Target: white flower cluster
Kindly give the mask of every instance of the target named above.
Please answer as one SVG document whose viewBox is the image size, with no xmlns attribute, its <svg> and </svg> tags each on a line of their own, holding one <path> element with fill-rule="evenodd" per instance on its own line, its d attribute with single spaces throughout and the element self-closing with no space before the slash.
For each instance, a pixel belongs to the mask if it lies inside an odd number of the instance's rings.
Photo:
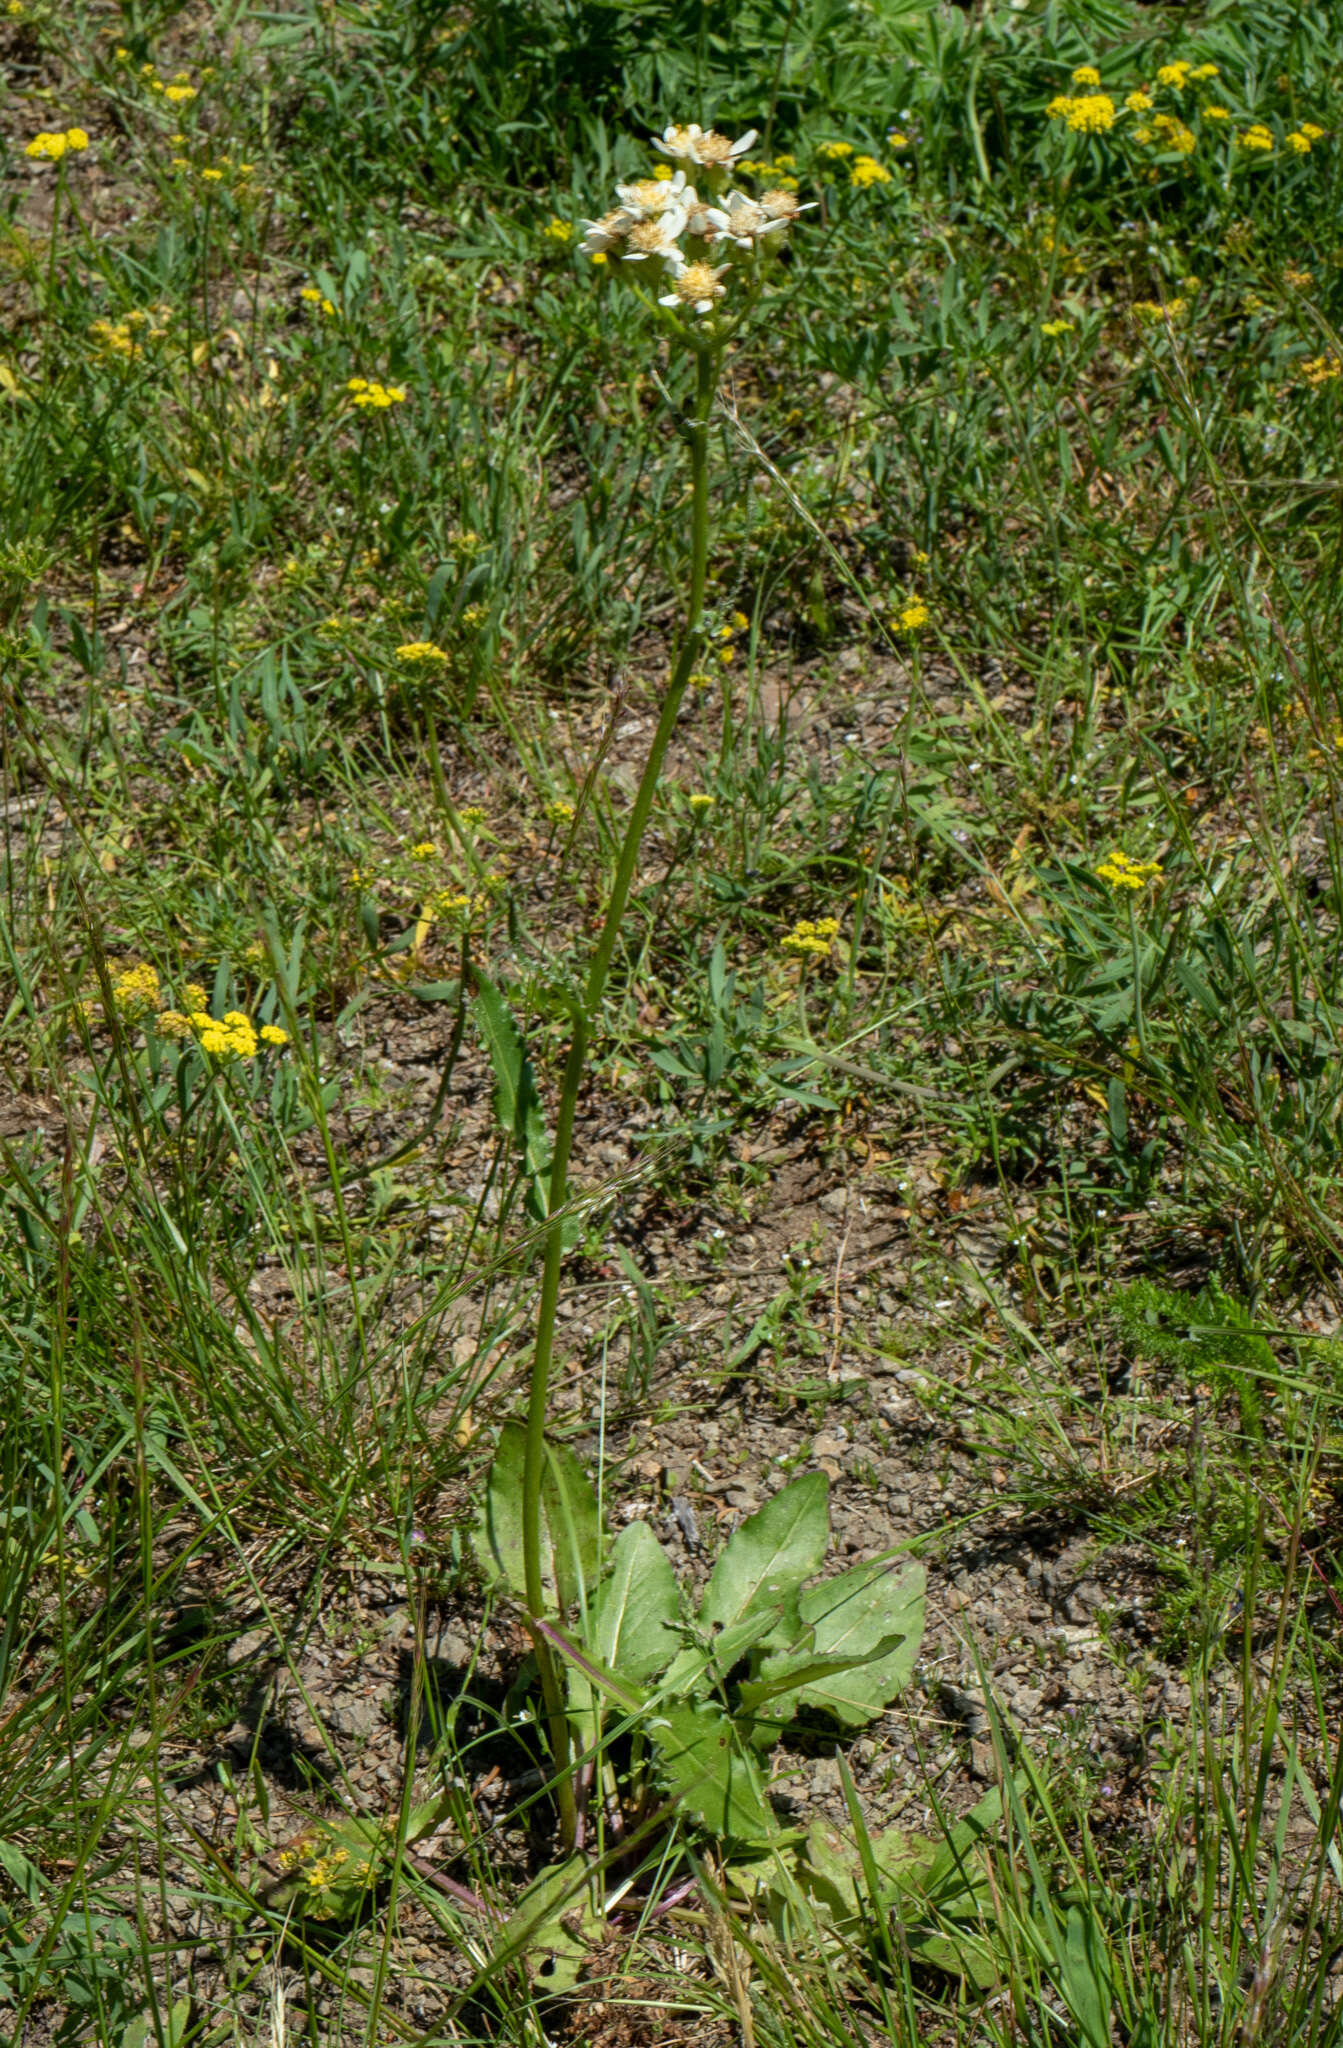
<svg viewBox="0 0 1343 2048">
<path fill-rule="evenodd" d="M 727 290 L 722 281 L 730 265 L 709 260 L 715 249 L 752 254 L 776 243 L 804 209 L 789 190 L 769 190 L 756 199 L 740 191 L 721 190 L 729 172 L 757 139 L 753 129 L 735 141 L 693 124 L 686 127 L 669 125 L 653 145 L 664 156 L 703 171 L 704 197 L 687 181 L 685 169 L 616 186 L 617 206 L 598 220 L 583 222 L 582 254 L 603 258 L 615 251 L 627 262 L 660 261 L 671 288 L 658 303 L 702 316 L 712 312 Z"/>
</svg>

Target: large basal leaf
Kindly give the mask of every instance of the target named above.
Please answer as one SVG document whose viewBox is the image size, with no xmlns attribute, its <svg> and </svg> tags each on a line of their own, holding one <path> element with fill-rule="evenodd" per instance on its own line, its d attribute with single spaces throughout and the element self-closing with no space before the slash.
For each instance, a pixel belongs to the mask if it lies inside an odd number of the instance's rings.
<svg viewBox="0 0 1343 2048">
<path fill-rule="evenodd" d="M 553 1995 L 572 1990 L 592 1949 L 609 1931 L 592 1903 L 590 1878 L 584 1858 L 575 1855 L 562 1864 L 545 1867 L 527 1888 L 502 1931 L 496 1960 L 522 1955 L 537 1988 Z"/>
<path fill-rule="evenodd" d="M 680 1594 L 674 1570 L 648 1524 L 640 1519 L 627 1524 L 612 1548 L 609 1574 L 594 1600 L 586 1642 L 594 1657 L 621 1677 L 638 1683 L 652 1678 L 667 1667 L 682 1643 L 675 1625 L 680 1613 Z"/>
<path fill-rule="evenodd" d="M 805 1705 L 830 1713 L 846 1726 L 861 1726 L 879 1712 L 909 1681 L 923 1632 L 925 1575 L 921 1566 L 898 1569 L 863 1565 L 809 1590 L 799 1600 L 799 1616 L 807 1635 L 803 1646 L 765 1659 L 759 1674 L 761 1692 L 774 1685 L 775 1712 L 795 1713 Z M 809 1661 L 835 1660 L 828 1674 L 808 1671 Z M 795 1674 L 796 1685 L 776 1689 Z"/>
<path fill-rule="evenodd" d="M 818 1472 L 792 1481 L 736 1530 L 713 1568 L 698 1615 L 704 1628 L 723 1632 L 757 1611 L 781 1605 L 786 1619 L 778 1634 L 787 1641 L 787 1619 L 796 1613 L 797 1590 L 822 1564 L 829 1535 L 828 1480 Z"/>
<path fill-rule="evenodd" d="M 542 1580 L 547 1599 L 562 1611 L 579 1604 L 581 1588 L 594 1586 L 599 1563 L 600 1519 L 595 1495 L 579 1460 L 565 1447 L 547 1444 L 542 1494 Z M 487 1483 L 483 1511 L 477 1534 L 477 1546 L 483 1568 L 502 1577 L 520 1599 L 526 1594 L 522 1531 L 526 1441 L 523 1424 L 514 1420 L 504 1424 Z"/>
<path fill-rule="evenodd" d="M 691 1816 L 700 1819 L 717 1838 L 757 1843 L 775 1833 L 777 1827 L 764 1796 L 759 1770 L 750 1756 L 734 1741 L 731 1722 L 714 1702 L 685 1703 L 663 1708 L 645 1723 L 647 1734 L 656 1748 L 666 1784 Z"/>
</svg>

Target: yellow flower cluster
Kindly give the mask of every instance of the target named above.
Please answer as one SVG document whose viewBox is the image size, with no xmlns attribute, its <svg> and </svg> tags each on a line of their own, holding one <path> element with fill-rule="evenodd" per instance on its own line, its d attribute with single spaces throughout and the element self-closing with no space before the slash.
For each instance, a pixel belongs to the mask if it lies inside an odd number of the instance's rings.
<svg viewBox="0 0 1343 2048">
<path fill-rule="evenodd" d="M 1096 875 L 1116 890 L 1139 891 L 1162 878 L 1164 871 L 1156 861 L 1136 862 L 1121 850 L 1115 848 L 1095 869 Z"/>
<path fill-rule="evenodd" d="M 1178 59 L 1159 68 L 1156 75 L 1157 84 L 1175 90 L 1183 90 L 1189 82 L 1211 79 L 1219 76 L 1219 67 L 1211 62 L 1195 66 L 1188 60 Z"/>
<path fill-rule="evenodd" d="M 854 154 L 854 144 L 841 140 L 822 144 L 817 153 L 822 160 L 839 161 Z"/>
<path fill-rule="evenodd" d="M 891 182 L 891 172 L 877 160 L 869 155 L 858 155 L 850 168 L 850 184 L 857 189 L 865 189 L 873 185 Z"/>
<path fill-rule="evenodd" d="M 472 603 L 464 608 L 461 615 L 461 623 L 468 631 L 477 631 L 485 625 L 489 615 L 487 606 L 482 603 Z"/>
<path fill-rule="evenodd" d="M 829 955 L 832 943 L 839 931 L 839 921 L 833 918 L 825 918 L 818 920 L 801 920 L 780 940 L 780 950 L 786 954 L 798 957 L 825 957 Z"/>
<path fill-rule="evenodd" d="M 1132 309 L 1135 316 L 1140 322 L 1151 324 L 1180 318 L 1187 310 L 1188 302 L 1184 297 L 1175 297 L 1163 304 L 1153 300 L 1135 302 Z"/>
<path fill-rule="evenodd" d="M 321 1889 L 325 1887 L 349 1859 L 349 1850 L 339 1847 L 313 1861 L 305 1873 L 305 1880 L 310 1888 Z"/>
<path fill-rule="evenodd" d="M 1042 323 L 1040 330 L 1043 335 L 1052 339 L 1073 332 L 1073 323 L 1065 318 L 1050 319 Z"/>
<path fill-rule="evenodd" d="M 1165 114 L 1158 114 L 1153 117 L 1151 125 L 1160 141 L 1166 146 L 1183 155 L 1192 154 L 1196 147 L 1196 135 L 1184 122 L 1173 116 Z"/>
<path fill-rule="evenodd" d="M 1089 134 L 1109 131 L 1118 116 L 1114 100 L 1104 93 L 1089 93 L 1081 96 L 1058 95 L 1048 104 L 1047 114 L 1050 119 L 1062 119 L 1070 131 Z"/>
<path fill-rule="evenodd" d="M 1240 147 L 1257 152 L 1272 153 L 1276 144 L 1271 130 L 1261 123 L 1255 123 L 1236 138 Z"/>
<path fill-rule="evenodd" d="M 159 976 L 151 964 L 140 962 L 126 968 L 112 981 L 112 996 L 115 1007 L 122 1017 L 131 1020 L 146 1015 L 157 1007 L 160 991 Z"/>
<path fill-rule="evenodd" d="M 206 992 L 199 983 L 186 983 L 181 994 L 189 1009 L 160 1008 L 161 986 L 157 971 L 149 963 L 137 962 L 120 971 L 111 983 L 112 1002 L 118 1015 L 125 1023 L 145 1022 L 159 1037 L 181 1042 L 194 1038 L 205 1054 L 221 1059 L 256 1057 L 261 1044 L 278 1047 L 288 1044 L 288 1034 L 279 1026 L 268 1024 L 257 1028 L 245 1013 L 231 1010 L 218 1020 L 208 1011 Z M 88 1019 L 90 1006 L 86 1004 L 83 1011 Z"/>
<path fill-rule="evenodd" d="M 350 403 L 361 408 L 386 409 L 395 404 L 404 402 L 407 396 L 405 388 L 398 384 L 386 385 L 376 380 L 355 377 L 348 380 L 346 388 L 350 395 Z"/>
<path fill-rule="evenodd" d="M 797 159 L 789 154 L 780 154 L 772 160 L 766 159 L 742 159 L 740 166 L 741 171 L 770 181 L 775 188 L 787 191 L 798 191 L 800 182 L 796 176 Z"/>
<path fill-rule="evenodd" d="M 439 858 L 440 850 L 438 843 L 432 840 L 424 840 L 413 845 L 410 849 L 410 857 L 414 860 L 422 862 Z"/>
<path fill-rule="evenodd" d="M 887 140 L 889 146 L 893 149 L 899 151 L 909 147 L 909 138 L 901 131 L 894 129 L 888 131 Z"/>
<path fill-rule="evenodd" d="M 81 153 L 89 147 L 89 136 L 82 128 L 73 127 L 65 131 L 40 131 L 25 147 L 25 156 L 31 160 L 58 162 L 68 153 Z"/>
<path fill-rule="evenodd" d="M 1303 155 L 1310 153 L 1314 143 L 1322 138 L 1324 131 L 1317 124 L 1303 122 L 1298 130 L 1290 132 L 1285 137 L 1286 144 L 1294 153 Z"/>
<path fill-rule="evenodd" d="M 1139 89 L 1133 91 L 1126 95 L 1124 103 L 1128 110 L 1135 113 L 1143 113 L 1151 110 L 1154 104 L 1152 97 L 1144 90 Z"/>
<path fill-rule="evenodd" d="M 446 652 L 433 643 L 426 641 L 414 641 L 400 644 L 396 650 L 397 659 L 406 665 L 443 665 L 449 660 Z"/>
<path fill-rule="evenodd" d="M 920 599 L 915 598 L 906 603 L 893 618 L 892 623 L 894 630 L 905 633 L 915 633 L 928 624 L 930 615 L 927 605 Z"/>
<path fill-rule="evenodd" d="M 329 317 L 334 315 L 336 310 L 333 302 L 315 286 L 302 287 L 299 294 L 300 300 L 316 307 L 320 312 Z"/>
<path fill-rule="evenodd" d="M 1074 85 L 1098 89 L 1101 84 L 1101 77 L 1099 71 L 1093 66 L 1089 64 L 1075 68 L 1072 74 L 1072 81 Z"/>
<path fill-rule="evenodd" d="M 235 1058 L 251 1059 L 257 1055 L 260 1043 L 278 1047 L 288 1043 L 288 1034 L 278 1026 L 265 1025 L 258 1031 L 246 1014 L 238 1011 L 227 1012 L 221 1020 L 215 1020 L 206 1011 L 192 1013 L 188 1021 L 202 1051 L 212 1057 L 225 1060 Z"/>
<path fill-rule="evenodd" d="M 544 238 L 566 247 L 572 239 L 575 232 L 574 224 L 553 215 L 543 231 Z"/>
<path fill-rule="evenodd" d="M 713 805 L 715 800 L 712 794 L 705 792 L 694 792 L 689 795 L 688 804 L 692 813 L 699 815 L 706 813 Z"/>
<path fill-rule="evenodd" d="M 426 900 L 421 914 L 422 922 L 429 923 L 458 916 L 473 909 L 472 898 L 458 890 L 440 889 L 432 893 Z"/>
<path fill-rule="evenodd" d="M 107 353 L 130 359 L 147 344 L 162 338 L 172 317 L 172 308 L 166 304 L 159 304 L 149 309 L 132 309 L 118 323 L 102 319 L 93 322 L 89 330 L 91 335 Z"/>
<path fill-rule="evenodd" d="M 544 814 L 549 823 L 557 827 L 566 827 L 572 823 L 576 814 L 574 803 L 563 799 L 553 799 L 546 804 Z"/>
<path fill-rule="evenodd" d="M 1343 374 L 1343 359 L 1331 352 L 1304 361 L 1301 365 L 1302 378 L 1313 388 L 1319 388 Z"/>
</svg>

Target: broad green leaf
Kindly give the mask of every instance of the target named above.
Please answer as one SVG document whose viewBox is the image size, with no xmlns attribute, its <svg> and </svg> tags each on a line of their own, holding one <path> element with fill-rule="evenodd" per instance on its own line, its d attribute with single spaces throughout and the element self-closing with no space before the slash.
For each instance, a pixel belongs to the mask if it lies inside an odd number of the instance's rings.
<svg viewBox="0 0 1343 2048">
<path fill-rule="evenodd" d="M 593 1655 L 618 1675 L 637 1683 L 653 1678 L 669 1664 L 682 1642 L 675 1625 L 680 1613 L 680 1595 L 674 1570 L 647 1522 L 638 1519 L 626 1525 L 612 1548 L 610 1573 L 596 1596 L 586 1641 Z"/>
<path fill-rule="evenodd" d="M 921 1566 L 895 1571 L 888 1567 L 866 1565 L 810 1589 L 799 1600 L 799 1616 L 808 1634 L 806 1648 L 768 1657 L 760 1669 L 760 1684 L 789 1680 L 793 1712 L 805 1704 L 827 1712 L 847 1726 L 859 1726 L 873 1717 L 909 1682 L 923 1631 L 925 1576 Z M 810 1676 L 806 1659 L 834 1661 L 830 1672 Z"/>
<path fill-rule="evenodd" d="M 542 1575 L 544 1591 L 561 1611 L 580 1602 L 583 1589 L 595 1583 L 599 1558 L 600 1521 L 596 1499 L 578 1458 L 565 1447 L 547 1444 L 541 1523 Z M 477 1549 L 483 1569 L 501 1576 L 520 1598 L 525 1598 L 522 1503 L 524 1490 L 526 1438 L 522 1423 L 512 1420 L 504 1425 L 487 1482 L 483 1511 L 477 1530 Z"/>
<path fill-rule="evenodd" d="M 866 1886 L 860 1886 L 864 1868 L 858 1845 L 851 1835 L 819 1819 L 809 1829 L 806 1846 L 807 1875 L 818 1895 L 847 1914 L 857 1914 Z M 938 1854 L 934 1842 L 893 1829 L 870 1839 L 871 1854 L 879 1876 L 882 1906 L 889 1905 L 900 1892 L 920 1889 Z"/>
<path fill-rule="evenodd" d="M 572 1989 L 592 1948 L 608 1933 L 604 1921 L 593 1905 L 585 1858 L 575 1855 L 562 1864 L 544 1868 L 523 1894 L 502 1931 L 496 1962 L 515 1955 L 523 1955 L 536 1984 L 547 1993 L 562 1993 Z"/>
<path fill-rule="evenodd" d="M 781 1605 L 787 1618 L 794 1611 L 798 1587 L 822 1565 L 829 1533 L 828 1483 L 823 1473 L 808 1474 L 790 1483 L 736 1530 L 713 1568 L 698 1615 L 704 1628 L 725 1630 L 755 1611 Z"/>
<path fill-rule="evenodd" d="M 776 1824 L 764 1796 L 759 1771 L 750 1755 L 734 1741 L 732 1723 L 718 1705 L 708 1701 L 668 1706 L 649 1718 L 645 1730 L 656 1749 L 669 1790 L 679 1798 L 688 1813 L 702 1821 L 716 1837 L 748 1841 L 764 1839 L 776 1833 Z"/>
<path fill-rule="evenodd" d="M 518 1150 L 519 1161 L 530 1182 L 532 1205 L 541 1217 L 547 1210 L 550 1150 L 533 1070 L 511 1009 L 493 982 L 478 969 L 475 975 L 476 991 L 472 1004 L 473 1014 L 491 1062 L 495 1083 L 494 1109 L 501 1130 L 512 1138 Z"/>
</svg>

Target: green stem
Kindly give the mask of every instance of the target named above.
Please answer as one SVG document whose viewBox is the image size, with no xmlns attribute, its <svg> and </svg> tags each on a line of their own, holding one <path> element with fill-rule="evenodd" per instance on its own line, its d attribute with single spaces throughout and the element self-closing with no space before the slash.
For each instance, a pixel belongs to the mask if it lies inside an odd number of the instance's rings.
<svg viewBox="0 0 1343 2048">
<path fill-rule="evenodd" d="M 1129 896 L 1129 915 L 1131 950 L 1132 955 L 1135 1034 L 1140 1055 L 1145 1063 L 1147 1056 L 1147 1048 L 1141 986 L 1141 958 L 1138 928 L 1132 895 Z"/>
<path fill-rule="evenodd" d="M 541 1497 L 545 1457 L 545 1429 L 563 1251 L 563 1217 L 576 1112 L 589 1043 L 608 978 L 664 760 L 684 694 L 703 647 L 702 618 L 708 559 L 708 426 L 717 383 L 719 348 L 709 346 L 698 349 L 696 398 L 689 433 L 692 478 L 691 559 L 685 633 L 624 834 L 610 898 L 580 999 L 573 1003 L 573 1031 L 565 1067 L 550 1179 L 544 1265 L 529 1395 L 522 1509 L 526 1605 L 533 1621 L 545 1616 L 541 1548 Z M 574 1840 L 575 1812 L 563 1683 L 551 1646 L 533 1630 L 555 1769 L 565 1851 Z"/>
</svg>

